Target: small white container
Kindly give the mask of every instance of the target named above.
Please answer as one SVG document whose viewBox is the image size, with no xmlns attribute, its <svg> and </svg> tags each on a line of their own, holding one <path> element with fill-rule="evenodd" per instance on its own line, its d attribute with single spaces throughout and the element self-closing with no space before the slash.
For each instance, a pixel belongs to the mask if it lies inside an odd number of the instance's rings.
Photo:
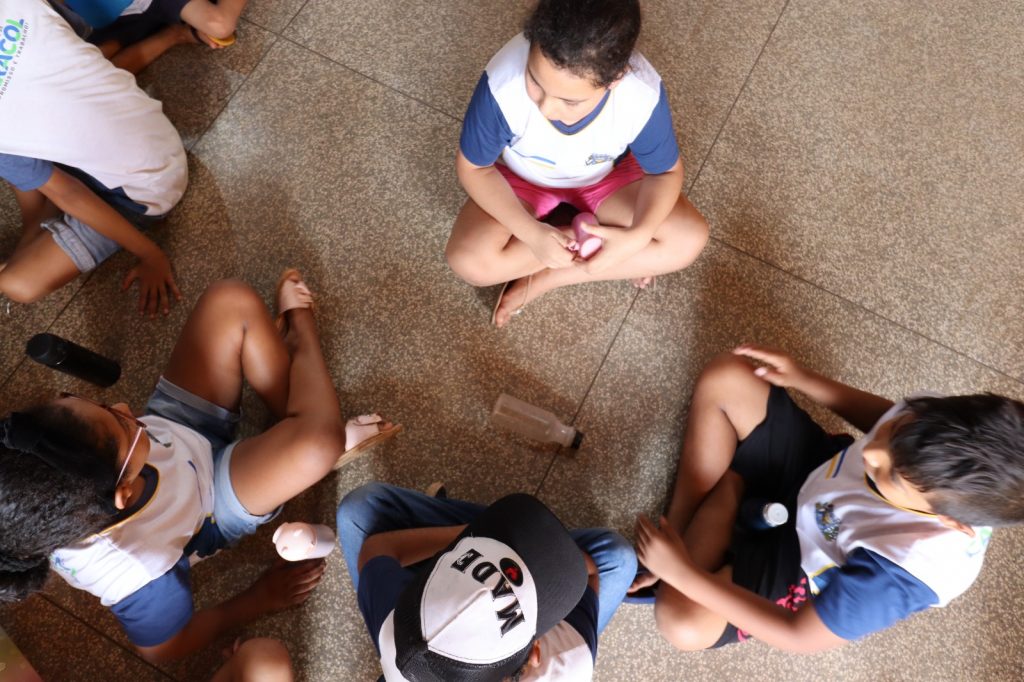
<svg viewBox="0 0 1024 682">
<path fill-rule="evenodd" d="M 336 535 L 330 527 L 320 524 L 312 524 L 300 522 L 287 522 L 277 528 L 272 538 L 275 544 L 278 554 L 287 561 L 298 561 L 325 557 L 333 550 L 336 544 Z"/>
</svg>

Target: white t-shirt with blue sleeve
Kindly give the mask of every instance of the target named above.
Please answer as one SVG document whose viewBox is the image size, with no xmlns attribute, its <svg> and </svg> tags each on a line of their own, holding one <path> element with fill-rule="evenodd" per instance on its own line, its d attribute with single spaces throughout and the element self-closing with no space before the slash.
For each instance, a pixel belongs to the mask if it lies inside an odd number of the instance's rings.
<svg viewBox="0 0 1024 682">
<path fill-rule="evenodd" d="M 597 183 L 610 173 L 615 163 L 629 151 L 647 174 L 661 174 L 671 169 L 680 157 L 667 96 L 661 77 L 639 52 L 632 55 L 628 72 L 591 113 L 575 124 L 569 125 L 546 119 L 526 91 L 526 70 L 530 44 L 521 33 L 508 42 L 490 61 L 477 86 L 467 110 L 460 139 L 461 152 L 472 164 L 482 167 L 492 165 L 499 159 L 517 175 L 536 185 L 557 188 L 583 187 Z"/>
<path fill-rule="evenodd" d="M 976 526 L 973 537 L 943 525 L 936 516 L 895 506 L 883 498 L 865 472 L 862 453 L 880 426 L 907 408 L 904 402 L 892 407 L 866 435 L 811 473 L 799 493 L 796 526 L 801 548 L 801 567 L 808 579 L 815 610 L 827 627 L 842 639 L 855 639 L 888 627 L 914 613 L 930 607 L 942 607 L 969 588 L 980 572 L 992 528 Z"/>
<path fill-rule="evenodd" d="M 211 525 L 214 506 L 214 469 L 210 442 L 196 431 L 161 417 L 148 415 L 141 418 L 155 438 L 167 446 L 151 441 L 150 454 L 142 473 L 145 485 L 139 500 L 121 514 L 116 523 L 79 543 L 56 550 L 50 557 L 51 568 L 72 586 L 97 596 L 118 618 L 130 640 L 138 646 L 153 646 L 169 640 L 189 622 L 193 613 L 190 565 L 218 550 L 223 540 Z"/>
<path fill-rule="evenodd" d="M 39 160 L 79 170 L 107 190 L 121 192 L 149 216 L 165 215 L 180 199 L 187 185 L 187 161 L 179 134 L 162 112 L 162 104 L 142 92 L 131 74 L 112 65 L 96 47 L 83 41 L 44 0 L 3 0 L 4 15 L 0 17 L 0 122 L 0 154 Z"/>
</svg>

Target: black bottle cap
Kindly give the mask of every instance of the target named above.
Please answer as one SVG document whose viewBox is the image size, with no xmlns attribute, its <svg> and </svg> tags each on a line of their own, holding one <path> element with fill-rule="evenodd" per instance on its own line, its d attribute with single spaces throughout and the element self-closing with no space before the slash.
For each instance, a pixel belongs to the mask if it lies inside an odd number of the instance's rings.
<svg viewBox="0 0 1024 682">
<path fill-rule="evenodd" d="M 579 449 L 583 440 L 584 436 L 583 432 L 577 430 L 571 445 L 571 449 L 575 450 Z"/>
<path fill-rule="evenodd" d="M 66 343 L 61 338 L 49 333 L 41 333 L 31 337 L 26 346 L 26 353 L 35 360 L 45 365 L 53 365 L 58 364 L 66 358 L 67 352 Z"/>
</svg>

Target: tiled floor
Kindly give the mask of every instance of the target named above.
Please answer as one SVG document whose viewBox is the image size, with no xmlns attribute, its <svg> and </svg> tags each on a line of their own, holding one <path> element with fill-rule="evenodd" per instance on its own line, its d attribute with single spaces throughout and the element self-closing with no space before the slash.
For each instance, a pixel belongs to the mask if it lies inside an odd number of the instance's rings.
<svg viewBox="0 0 1024 682">
<path fill-rule="evenodd" d="M 634 513 L 661 510 L 673 476 L 687 398 L 700 366 L 714 354 L 746 339 L 788 347 L 812 367 L 893 398 L 921 388 L 949 392 L 989 390 L 1024 398 L 1024 176 L 1019 158 L 1024 142 L 1019 103 L 1024 65 L 1024 7 L 1016 0 L 931 4 L 902 0 L 647 0 L 642 48 L 667 81 L 687 169 L 689 196 L 711 221 L 713 240 L 696 265 L 643 293 L 617 282 L 547 295 L 501 332 L 486 324 L 496 291 L 477 291 L 453 278 L 442 257 L 449 227 L 464 197 L 452 168 L 462 112 L 482 67 L 526 15 L 525 2 L 252 0 L 235 47 L 220 52 L 181 47 L 139 77 L 141 85 L 163 102 L 190 149 L 190 190 L 157 236 L 175 263 L 186 301 L 165 321 L 140 320 L 118 285 L 128 260 L 124 255 L 36 307 L 11 310 L 0 345 L 0 405 L 12 406 L 74 384 L 21 358 L 27 336 L 48 329 L 122 359 L 126 378 L 101 396 L 141 404 L 165 361 L 190 304 L 213 278 L 241 276 L 267 295 L 284 265 L 300 265 L 317 293 L 327 359 L 347 413 L 383 409 L 407 426 L 401 439 L 322 482 L 286 508 L 286 518 L 329 521 L 343 493 L 374 478 L 418 488 L 443 477 L 454 495 L 484 501 L 513 490 L 535 491 L 570 524 L 611 525 L 629 534 Z M 978 585 L 952 605 L 830 654 L 794 658 L 755 643 L 697 655 L 675 653 L 656 636 L 650 610 L 625 605 L 602 638 L 597 680 L 1015 679 L 1023 676 L 1024 531 L 997 532 Z M 48 680 L 206 680 L 219 660 L 219 646 L 183 664 L 156 669 L 135 656 L 111 616 L 91 598 L 54 581 L 45 594 L 0 613 L 0 621 Z M 302 681 L 375 680 L 378 669 L 339 556 L 330 557 L 328 578 L 306 607 L 258 621 L 243 634 L 275 636 L 287 642 Z M 574 457 L 553 454 L 489 429 L 488 406 L 503 389 L 573 418 L 587 434 L 586 448 Z M 234 550 L 199 565 L 194 576 L 198 606 L 214 603 L 246 585 L 272 558 L 269 527 Z M 3 190 L 0 249 L 11 245 L 15 223 L 12 197 Z M 253 403 L 246 427 L 258 428 L 264 413 Z"/>
</svg>

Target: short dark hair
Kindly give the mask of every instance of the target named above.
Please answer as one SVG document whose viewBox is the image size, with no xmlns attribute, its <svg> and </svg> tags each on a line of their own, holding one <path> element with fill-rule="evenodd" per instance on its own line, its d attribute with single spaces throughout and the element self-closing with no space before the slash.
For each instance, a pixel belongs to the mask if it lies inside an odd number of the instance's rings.
<svg viewBox="0 0 1024 682">
<path fill-rule="evenodd" d="M 577 77 L 588 78 L 598 87 L 606 87 L 625 74 L 641 29 L 641 14 L 638 0 L 540 0 L 525 24 L 525 37 L 559 68 L 567 70 Z"/>
<path fill-rule="evenodd" d="M 66 407 L 50 404 L 11 414 L 0 422 L 0 575 L 0 601 L 17 601 L 42 588 L 49 573 L 49 555 L 55 550 L 73 543 L 108 526 L 117 511 L 113 504 L 117 473 L 117 446 L 113 439 L 99 439 L 91 425 Z"/>
<path fill-rule="evenodd" d="M 912 417 L 894 431 L 890 439 L 890 448 L 894 469 L 904 478 L 925 493 L 935 512 L 969 525 L 1006 526 L 1024 522 L 1024 402 L 988 393 L 979 395 L 916 398 L 906 401 Z"/>
</svg>

